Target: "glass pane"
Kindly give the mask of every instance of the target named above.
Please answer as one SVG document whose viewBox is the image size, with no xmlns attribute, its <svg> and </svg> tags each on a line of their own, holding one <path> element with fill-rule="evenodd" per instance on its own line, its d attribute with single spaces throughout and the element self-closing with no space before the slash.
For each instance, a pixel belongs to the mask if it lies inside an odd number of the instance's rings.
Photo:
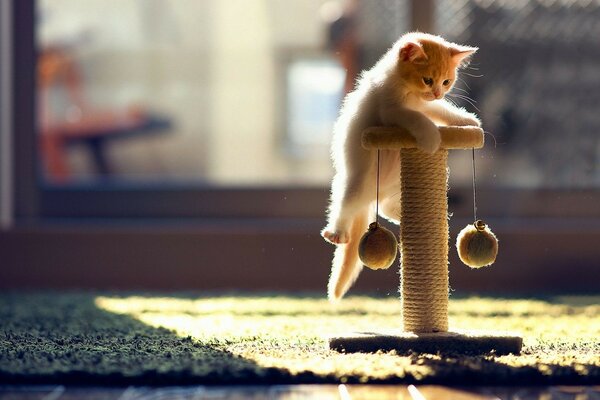
<svg viewBox="0 0 600 400">
<path fill-rule="evenodd" d="M 328 45 L 330 25 L 343 13 L 343 2 L 316 0 L 274 1 L 254 0 L 38 0 L 38 110 L 40 154 L 44 180 L 53 184 L 119 182 L 179 182 L 227 185 L 306 184 L 326 185 L 332 175 L 328 149 L 332 125 L 337 115 L 347 75 Z"/>
</svg>

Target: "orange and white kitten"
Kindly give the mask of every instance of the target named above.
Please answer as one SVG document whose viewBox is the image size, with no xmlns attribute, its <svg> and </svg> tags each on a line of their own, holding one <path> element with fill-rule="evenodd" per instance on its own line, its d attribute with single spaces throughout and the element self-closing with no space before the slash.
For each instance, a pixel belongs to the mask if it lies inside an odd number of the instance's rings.
<svg viewBox="0 0 600 400">
<path fill-rule="evenodd" d="M 358 243 L 374 213 L 377 150 L 365 150 L 361 145 L 361 135 L 364 129 L 373 126 L 401 126 L 406 128 L 415 136 L 419 149 L 429 153 L 437 152 L 440 143 L 440 135 L 436 125 L 466 125 L 481 126 L 477 116 L 444 100 L 444 96 L 453 86 L 457 78 L 457 71 L 477 49 L 449 42 L 438 36 L 416 32 L 403 35 L 370 70 L 363 72 L 354 90 L 346 96 L 338 119 L 335 124 L 332 146 L 332 156 L 335 172 L 332 184 L 327 226 L 322 230 L 322 236 L 336 246 L 328 288 L 328 296 L 332 301 L 341 298 L 357 277 L 363 267 L 358 257 Z M 399 182 L 399 151 L 381 150 L 380 155 L 380 178 L 379 205 L 380 215 L 398 224 Z"/>
</svg>

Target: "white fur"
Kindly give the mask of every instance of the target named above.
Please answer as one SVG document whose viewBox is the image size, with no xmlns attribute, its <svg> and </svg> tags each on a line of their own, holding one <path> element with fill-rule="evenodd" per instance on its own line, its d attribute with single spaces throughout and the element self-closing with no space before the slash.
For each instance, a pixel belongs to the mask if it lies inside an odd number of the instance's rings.
<svg viewBox="0 0 600 400">
<path fill-rule="evenodd" d="M 369 221 L 364 215 L 373 213 L 376 194 L 376 168 L 377 152 L 366 150 L 361 146 L 361 134 L 367 128 L 373 126 L 401 126 L 406 128 L 415 136 L 419 148 L 429 153 L 437 152 L 440 142 L 440 135 L 435 122 L 447 125 L 481 125 L 476 116 L 441 99 L 430 101 L 426 100 L 419 94 L 413 92 L 395 76 L 401 63 L 398 57 L 400 48 L 413 37 L 409 34 L 401 38 L 378 62 L 373 68 L 363 73 L 354 91 L 346 96 L 338 119 L 335 123 L 332 146 L 332 156 L 335 172 L 332 184 L 327 226 L 321 232 L 325 239 L 337 245 L 328 287 L 329 299 L 336 300 L 342 297 L 360 273 L 362 266 L 357 256 L 358 243 L 362 234 L 367 230 Z M 381 150 L 380 155 L 380 215 L 398 224 L 399 188 L 399 151 Z M 353 223 L 362 225 L 351 229 Z"/>
</svg>

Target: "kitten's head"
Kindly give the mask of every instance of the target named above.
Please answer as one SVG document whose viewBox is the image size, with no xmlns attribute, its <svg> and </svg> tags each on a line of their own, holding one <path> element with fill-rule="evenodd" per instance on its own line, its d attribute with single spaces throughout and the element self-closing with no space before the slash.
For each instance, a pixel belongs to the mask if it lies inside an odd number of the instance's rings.
<svg viewBox="0 0 600 400">
<path fill-rule="evenodd" d="M 453 86 L 455 82 L 458 68 L 467 63 L 469 58 L 478 49 L 473 47 L 465 46 L 445 41 L 442 37 L 421 33 L 410 33 L 401 38 L 398 54 L 398 72 L 403 83 L 409 90 L 424 100 L 431 101 L 442 98 Z"/>
</svg>

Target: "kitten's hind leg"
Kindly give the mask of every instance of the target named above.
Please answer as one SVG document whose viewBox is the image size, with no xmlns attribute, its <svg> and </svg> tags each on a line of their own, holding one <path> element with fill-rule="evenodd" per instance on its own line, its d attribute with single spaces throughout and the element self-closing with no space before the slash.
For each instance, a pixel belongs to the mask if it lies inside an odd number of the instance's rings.
<svg viewBox="0 0 600 400">
<path fill-rule="evenodd" d="M 334 244 L 342 244 L 347 243 L 350 238 L 350 233 L 351 224 L 357 214 L 367 211 L 375 199 L 375 184 L 370 172 L 362 172 L 345 181 L 335 178 L 333 187 L 328 224 L 321 233 L 326 240 Z"/>
<path fill-rule="evenodd" d="M 348 242 L 348 236 L 346 232 L 342 230 L 330 229 L 327 227 L 322 230 L 321 234 L 324 239 L 329 242 L 333 244 L 339 245 L 340 244 L 344 244 Z"/>
<path fill-rule="evenodd" d="M 358 254 L 358 245 L 362 236 L 367 231 L 369 211 L 363 211 L 355 216 L 352 222 L 347 243 L 338 245 L 335 252 L 332 264 L 332 268 L 328 286 L 328 296 L 331 301 L 339 300 L 346 292 L 357 278 L 362 269 L 362 264 L 359 259 Z"/>
<path fill-rule="evenodd" d="M 399 225 L 400 213 L 400 209 L 399 196 L 397 197 L 393 197 L 387 198 L 380 202 L 379 210 L 379 214 L 384 218 L 393 223 Z"/>
</svg>

